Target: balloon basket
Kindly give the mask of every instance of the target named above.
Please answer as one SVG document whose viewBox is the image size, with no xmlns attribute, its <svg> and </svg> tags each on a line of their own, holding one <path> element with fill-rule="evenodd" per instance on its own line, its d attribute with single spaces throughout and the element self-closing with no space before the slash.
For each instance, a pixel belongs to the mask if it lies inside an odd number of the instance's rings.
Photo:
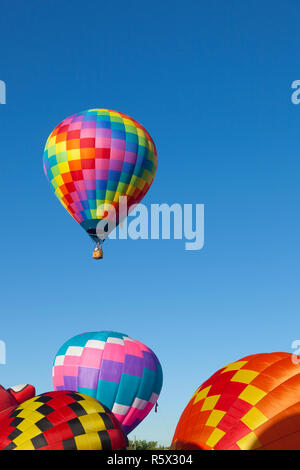
<svg viewBox="0 0 300 470">
<path fill-rule="evenodd" d="M 103 250 L 100 248 L 96 250 L 94 250 L 93 255 L 93 259 L 97 260 L 99 259 L 103 259 Z"/>
</svg>

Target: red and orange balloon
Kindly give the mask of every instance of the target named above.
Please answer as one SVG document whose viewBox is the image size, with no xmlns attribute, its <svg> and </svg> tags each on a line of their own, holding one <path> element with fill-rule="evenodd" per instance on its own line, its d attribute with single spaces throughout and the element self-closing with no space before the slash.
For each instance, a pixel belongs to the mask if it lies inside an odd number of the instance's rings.
<svg viewBox="0 0 300 470">
<path fill-rule="evenodd" d="M 279 352 L 253 355 L 244 358 L 220 369 L 198 388 L 183 412 L 176 429 L 172 443 L 172 449 L 227 450 L 251 450 L 255 449 L 272 450 L 300 450 L 300 364 L 294 363 L 291 354 Z"/>
</svg>

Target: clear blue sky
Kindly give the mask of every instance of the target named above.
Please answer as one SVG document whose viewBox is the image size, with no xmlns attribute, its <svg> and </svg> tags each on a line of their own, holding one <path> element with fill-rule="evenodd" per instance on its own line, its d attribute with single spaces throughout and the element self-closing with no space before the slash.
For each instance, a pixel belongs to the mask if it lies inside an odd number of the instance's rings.
<svg viewBox="0 0 300 470">
<path fill-rule="evenodd" d="M 7 365 L 0 367 L 0 383 L 6 386 L 27 382 L 35 384 L 39 393 L 51 389 L 51 366 L 53 357 L 63 342 L 73 335 L 84 331 L 110 329 L 126 333 L 144 342 L 156 352 L 164 369 L 164 383 L 158 414 L 152 413 L 134 433 L 137 437 L 170 442 L 179 416 L 195 389 L 218 368 L 247 354 L 279 350 L 290 351 L 292 341 L 299 338 L 299 234 L 300 107 L 291 103 L 291 82 L 300 78 L 299 33 L 300 2 L 292 0 L 287 3 L 257 0 L 163 1 L 42 1 L 1 0 L 0 5 L 0 79 L 7 83 L 7 105 L 0 105 L 1 202 L 1 268 L 1 321 L 0 338 L 7 343 Z M 154 184 L 145 199 L 146 203 L 204 203 L 206 214 L 205 248 L 197 252 L 185 251 L 183 241 L 106 241 L 104 262 L 96 264 L 91 258 L 91 244 L 84 232 L 63 209 L 53 194 L 42 170 L 42 153 L 47 136 L 61 120 L 74 113 L 92 107 L 116 109 L 133 116 L 148 129 L 157 144 L 159 166 Z"/>
</svg>

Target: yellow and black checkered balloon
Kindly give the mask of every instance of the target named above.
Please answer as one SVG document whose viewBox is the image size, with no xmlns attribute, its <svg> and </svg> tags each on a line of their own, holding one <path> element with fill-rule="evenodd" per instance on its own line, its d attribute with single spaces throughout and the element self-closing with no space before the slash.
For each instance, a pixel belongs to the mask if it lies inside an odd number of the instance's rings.
<svg viewBox="0 0 300 470">
<path fill-rule="evenodd" d="M 0 423 L 0 450 L 117 450 L 126 449 L 128 442 L 121 425 L 111 412 L 97 400 L 84 394 L 65 391 L 56 391 L 43 394 L 26 401 L 14 409 L 6 419 Z"/>
</svg>

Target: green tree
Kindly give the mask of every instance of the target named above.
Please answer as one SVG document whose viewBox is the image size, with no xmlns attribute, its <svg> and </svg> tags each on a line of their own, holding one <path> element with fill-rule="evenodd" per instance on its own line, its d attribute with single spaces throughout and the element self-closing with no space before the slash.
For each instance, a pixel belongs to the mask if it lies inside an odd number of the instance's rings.
<svg viewBox="0 0 300 470">
<path fill-rule="evenodd" d="M 138 440 L 134 441 L 130 440 L 129 443 L 129 450 L 162 450 L 167 448 L 160 446 L 158 446 L 158 441 L 154 441 Z"/>
</svg>

